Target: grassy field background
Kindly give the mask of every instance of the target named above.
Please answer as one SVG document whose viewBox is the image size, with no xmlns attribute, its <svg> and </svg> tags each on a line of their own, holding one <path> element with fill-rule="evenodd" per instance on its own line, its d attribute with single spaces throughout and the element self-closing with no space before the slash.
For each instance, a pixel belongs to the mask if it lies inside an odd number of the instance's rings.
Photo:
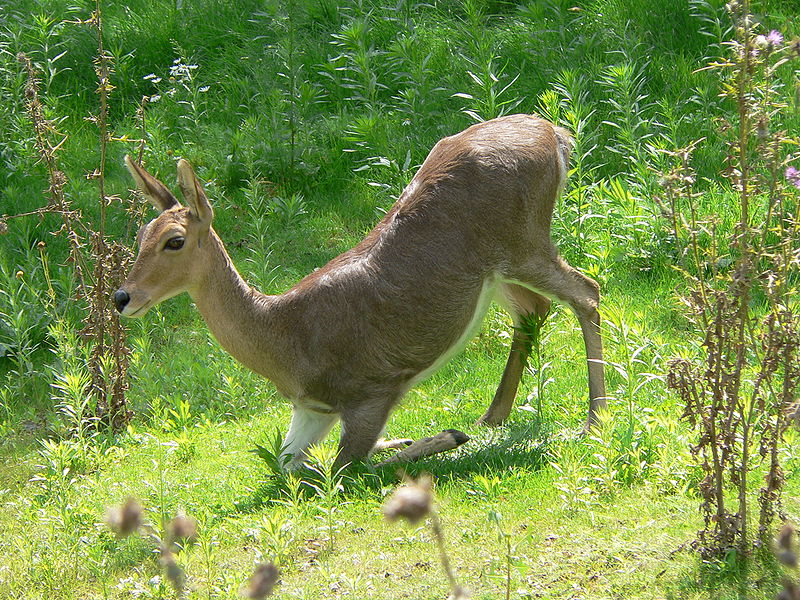
<svg viewBox="0 0 800 600">
<path fill-rule="evenodd" d="M 494 394 L 510 345 L 511 319 L 493 305 L 480 332 L 462 354 L 410 393 L 388 423 L 388 436 L 419 438 L 453 427 L 473 438 L 465 447 L 407 467 L 410 474 L 432 473 L 440 517 L 458 579 L 477 598 L 774 598 L 783 573 L 767 547 L 747 560 L 701 560 L 691 544 L 702 525 L 697 487 L 703 475 L 689 453 L 695 434 L 681 418 L 683 407 L 664 382 L 668 358 L 696 353 L 701 340 L 682 307 L 684 285 L 668 226 L 656 202 L 669 151 L 705 137 L 694 156 L 702 211 L 717 214 L 723 230 L 736 223 L 736 205 L 724 172 L 729 151 L 720 124 L 735 108 L 719 96 L 720 76 L 702 68 L 725 54 L 732 27 L 723 2 L 714 0 L 380 1 L 133 0 L 104 6 L 105 45 L 113 59 L 107 187 L 121 199 L 109 208 L 107 233 L 132 248 L 138 223 L 124 208 L 135 202 L 121 158 L 143 147 L 146 168 L 174 187 L 177 157 L 190 159 L 215 205 L 215 226 L 245 278 L 266 293 L 278 293 L 361 239 L 394 201 L 435 142 L 479 120 L 514 112 L 538 113 L 574 131 L 577 142 L 569 184 L 556 210 L 553 236 L 568 261 L 600 282 L 611 418 L 589 437 L 577 436 L 588 406 L 582 341 L 576 319 L 562 306 L 548 320 L 508 425 L 490 429 L 474 425 Z M 283 570 L 276 598 L 446 598 L 448 588 L 429 529 L 384 522 L 380 505 L 400 480 L 393 471 L 354 470 L 326 495 L 274 476 L 253 449 L 267 446 L 288 425 L 290 410 L 268 381 L 252 375 L 221 350 L 185 294 L 161 305 L 140 321 L 126 322 L 131 350 L 130 425 L 116 434 L 81 428 L 81 415 L 91 409 L 79 383 L 86 351 L 78 337 L 84 304 L 71 298 L 76 283 L 57 215 L 9 219 L 0 254 L 0 599 L 177 598 L 162 571 L 153 534 L 117 539 L 104 523 L 108 508 L 138 497 L 156 537 L 179 511 L 198 519 L 198 539 L 175 556 L 187 575 L 186 598 L 237 598 L 257 562 L 273 559 Z M 90 223 L 98 217 L 96 185 L 85 177 L 98 165 L 97 127 L 85 118 L 97 112 L 94 33 L 84 24 L 95 5 L 57 0 L 13 0 L 0 14 L 0 215 L 28 212 L 46 204 L 47 179 L 25 111 L 25 75 L 16 55 L 23 51 L 40 70 L 44 112 L 66 137 L 58 154 L 69 198 Z M 779 30 L 787 42 L 800 34 L 795 0 L 764 0 L 753 5 L 759 31 Z M 797 522 L 800 448 L 791 429 L 781 451 L 787 485 L 782 511 Z M 774 126 L 800 131 L 798 70 L 789 64 L 777 72 L 787 103 Z M 756 464 L 751 487 L 755 496 L 761 483 Z M 136 114 L 146 96 L 144 127 Z"/>
</svg>

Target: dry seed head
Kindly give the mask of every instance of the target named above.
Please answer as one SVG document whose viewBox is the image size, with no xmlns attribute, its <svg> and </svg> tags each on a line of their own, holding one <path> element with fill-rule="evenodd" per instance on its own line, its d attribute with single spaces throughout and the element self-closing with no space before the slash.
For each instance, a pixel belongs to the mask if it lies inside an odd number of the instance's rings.
<svg viewBox="0 0 800 600">
<path fill-rule="evenodd" d="M 111 529 L 120 537 L 125 537 L 135 532 L 142 524 L 142 508 L 136 499 L 131 497 L 127 499 L 123 505 L 109 510 L 106 520 Z"/>
<path fill-rule="evenodd" d="M 778 534 L 776 556 L 781 563 L 791 568 L 797 568 L 798 564 L 798 559 L 794 549 L 794 540 L 795 530 L 791 523 L 786 522 Z"/>
<path fill-rule="evenodd" d="M 788 567 L 793 568 L 797 568 L 798 562 L 797 555 L 791 550 L 784 550 L 777 552 L 776 556 L 780 563 Z"/>
<path fill-rule="evenodd" d="M 432 511 L 432 481 L 430 476 L 424 475 L 416 481 L 406 484 L 397 489 L 386 501 L 383 508 L 383 513 L 387 520 L 392 521 L 403 518 L 414 524 L 425 518 Z"/>
<path fill-rule="evenodd" d="M 800 425 L 800 401 L 799 401 L 792 404 L 785 409 L 784 414 L 788 421 L 796 426 Z"/>
<path fill-rule="evenodd" d="M 280 573 L 277 567 L 271 562 L 269 563 L 262 563 L 257 566 L 249 581 L 248 586 L 244 592 L 245 597 L 255 600 L 262 600 L 271 595 L 275 586 L 279 582 Z"/>
<path fill-rule="evenodd" d="M 6 235 L 8 232 L 8 225 L 6 220 L 2 219 L 0 219 L 0 235 Z"/>
<path fill-rule="evenodd" d="M 757 123 L 756 130 L 756 134 L 759 140 L 763 141 L 768 137 L 769 133 L 769 124 L 766 116 L 762 116 Z"/>
<path fill-rule="evenodd" d="M 197 536 L 197 524 L 195 520 L 184 515 L 179 514 L 168 524 L 168 530 L 173 540 L 185 540 L 190 542 L 195 540 Z"/>
</svg>

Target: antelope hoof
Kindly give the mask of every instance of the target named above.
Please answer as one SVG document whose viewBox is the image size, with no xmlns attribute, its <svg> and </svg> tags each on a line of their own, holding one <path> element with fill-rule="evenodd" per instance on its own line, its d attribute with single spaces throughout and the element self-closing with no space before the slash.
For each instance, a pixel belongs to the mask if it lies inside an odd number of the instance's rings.
<svg viewBox="0 0 800 600">
<path fill-rule="evenodd" d="M 597 418 L 591 415 L 585 422 L 578 435 L 584 436 L 589 435 L 595 427 L 599 424 Z"/>
<path fill-rule="evenodd" d="M 476 422 L 477 425 L 489 426 L 493 427 L 502 425 L 505 421 L 507 417 L 500 417 L 489 411 L 487 411 L 484 415 L 479 418 Z"/>
</svg>

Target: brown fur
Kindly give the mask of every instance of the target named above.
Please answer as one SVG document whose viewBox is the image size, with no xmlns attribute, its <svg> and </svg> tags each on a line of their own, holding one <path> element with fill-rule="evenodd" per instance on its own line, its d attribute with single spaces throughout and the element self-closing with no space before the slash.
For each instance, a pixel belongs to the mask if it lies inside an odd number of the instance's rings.
<svg viewBox="0 0 800 600">
<path fill-rule="evenodd" d="M 366 456 L 380 435 L 391 409 L 414 382 L 452 349 L 472 322 L 485 284 L 492 281 L 517 321 L 525 314 L 547 310 L 550 297 L 567 303 L 579 317 L 586 344 L 590 378 L 590 422 L 605 404 L 596 283 L 568 266 L 560 257 L 549 236 L 554 203 L 563 183 L 571 141 L 567 132 L 533 116 L 515 115 L 478 124 L 438 142 L 396 204 L 361 243 L 309 275 L 283 295 L 266 296 L 249 287 L 238 274 L 211 224 L 213 211 L 187 162 L 179 162 L 179 181 L 189 208 L 180 207 L 166 187 L 130 161 L 128 165 L 140 188 L 163 212 L 141 232 L 139 257 L 121 289 L 131 297 L 123 313 L 140 316 L 152 305 L 179 292 L 188 291 L 220 344 L 243 364 L 272 380 L 282 394 L 307 411 L 342 417 L 341 462 Z M 517 330 L 501 385 L 483 422 L 499 423 L 509 415 L 525 361 L 524 334 Z M 164 241 L 179 235 L 186 239 L 182 250 L 163 250 Z M 300 457 L 305 448 L 292 449 Z"/>
</svg>

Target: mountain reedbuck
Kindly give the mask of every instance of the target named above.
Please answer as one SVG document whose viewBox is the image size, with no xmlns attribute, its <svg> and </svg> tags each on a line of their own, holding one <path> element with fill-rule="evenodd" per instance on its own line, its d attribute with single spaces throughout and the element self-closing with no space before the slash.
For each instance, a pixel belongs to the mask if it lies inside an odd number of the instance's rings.
<svg viewBox="0 0 800 600">
<path fill-rule="evenodd" d="M 548 312 L 551 298 L 568 304 L 580 321 L 588 363 L 590 405 L 587 426 L 606 405 L 598 308 L 598 284 L 568 265 L 559 255 L 549 236 L 554 203 L 565 182 L 572 139 L 567 131 L 530 115 L 513 115 L 477 124 L 437 143 L 393 207 L 361 243 L 314 271 L 282 295 L 263 295 L 242 279 L 212 226 L 213 208 L 187 160 L 178 161 L 178 185 L 188 206 L 183 208 L 167 187 L 126 156 L 126 164 L 142 193 L 162 213 L 138 232 L 139 253 L 127 279 L 113 297 L 117 308 L 126 317 L 142 317 L 151 306 L 185 291 L 189 293 L 218 342 L 240 362 L 269 379 L 294 405 L 283 453 L 291 468 L 302 464 L 307 447 L 322 440 L 338 418 L 342 421 L 339 464 L 367 457 L 376 447 L 391 410 L 411 387 L 435 371 L 464 346 L 478 328 L 491 300 L 497 299 L 510 311 L 515 325 L 510 354 L 498 389 L 481 422 L 498 425 L 509 416 L 530 348 L 522 323 L 526 316 Z"/>
</svg>

